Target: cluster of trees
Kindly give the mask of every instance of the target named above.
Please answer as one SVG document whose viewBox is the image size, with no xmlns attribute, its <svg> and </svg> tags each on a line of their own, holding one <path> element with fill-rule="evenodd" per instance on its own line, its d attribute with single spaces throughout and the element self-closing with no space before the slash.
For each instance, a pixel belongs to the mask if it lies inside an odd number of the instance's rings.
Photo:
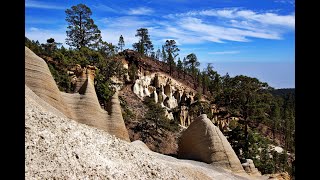
<svg viewBox="0 0 320 180">
<path fill-rule="evenodd" d="M 279 95 L 276 95 L 273 88 L 255 78 L 248 77 L 242 75 L 231 77 L 227 74 L 222 76 L 215 71 L 213 66 L 209 63 L 202 71 L 199 69 L 200 63 L 195 53 L 190 53 L 181 61 L 180 57 L 177 59 L 180 50 L 174 40 L 166 40 L 165 44 L 155 52 L 150 36 L 147 28 L 139 28 L 135 36 L 139 37 L 139 41 L 131 46 L 143 56 L 148 56 L 156 60 L 164 62 L 168 65 L 170 75 L 177 71 L 179 78 L 186 78 L 186 75 L 191 76 L 194 86 L 197 87 L 198 93 L 205 96 L 220 107 L 225 107 L 231 116 L 235 116 L 240 118 L 238 126 L 233 129 L 238 135 L 229 135 L 230 142 L 237 141 L 237 143 L 231 143 L 240 157 L 255 159 L 256 153 L 252 153 L 254 148 L 261 139 L 255 138 L 250 126 L 255 123 L 262 123 L 271 128 L 275 139 L 276 134 L 284 134 L 285 148 L 287 151 L 294 152 L 295 142 L 295 101 L 294 94 L 287 93 Z M 83 4 L 79 4 L 66 10 L 66 20 L 68 23 L 67 37 L 66 42 L 70 47 L 67 49 L 50 37 L 45 44 L 41 44 L 37 41 L 25 39 L 25 44 L 34 52 L 45 59 L 50 56 L 54 60 L 49 62 L 49 67 L 60 89 L 68 92 L 72 92 L 72 86 L 67 73 L 67 67 L 77 64 L 83 66 L 89 65 L 94 65 L 100 69 L 96 72 L 95 85 L 98 97 L 102 105 L 105 105 L 109 99 L 113 94 L 112 83 L 110 79 L 113 76 L 121 77 L 127 72 L 123 68 L 120 61 L 115 61 L 118 51 L 123 51 L 125 44 L 124 38 L 121 34 L 117 46 L 102 40 L 101 33 L 97 26 L 91 18 L 92 13 L 89 7 Z M 146 118 L 160 126 L 168 128 L 169 124 L 165 124 L 163 113 L 156 104 L 151 101 L 146 101 L 151 110 L 147 113 Z M 130 78 L 134 80 L 136 76 L 137 69 L 133 66 L 129 71 Z M 256 162 L 263 170 L 266 161 L 261 160 Z M 276 171 L 282 168 L 272 168 Z M 272 163 L 277 165 L 278 161 Z M 280 164 L 275 167 L 282 167 Z M 265 170 L 266 173 L 271 170 Z"/>
</svg>

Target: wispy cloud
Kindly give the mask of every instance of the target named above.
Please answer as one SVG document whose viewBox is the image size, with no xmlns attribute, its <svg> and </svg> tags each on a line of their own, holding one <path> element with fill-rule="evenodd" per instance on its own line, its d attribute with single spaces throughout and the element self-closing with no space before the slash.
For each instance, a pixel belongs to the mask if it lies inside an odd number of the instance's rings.
<svg viewBox="0 0 320 180">
<path fill-rule="evenodd" d="M 274 13 L 266 12 L 263 13 L 257 12 L 250 10 L 245 10 L 238 8 L 230 8 L 226 9 L 214 9 L 198 11 L 191 11 L 184 13 L 174 14 L 170 14 L 164 17 L 170 18 L 179 17 L 207 16 L 213 16 L 219 18 L 233 19 L 247 21 L 253 22 L 265 25 L 274 25 L 283 26 L 287 27 L 294 28 L 295 24 L 295 15 L 294 13 L 287 15 L 282 15 Z"/>
<path fill-rule="evenodd" d="M 225 43 L 229 41 L 244 42 L 250 42 L 252 37 L 253 38 L 272 39 L 277 40 L 282 38 L 280 32 L 264 28 L 259 28 L 253 24 L 241 21 L 231 21 L 228 26 L 220 24 L 215 24 L 209 21 L 206 21 L 202 19 L 193 17 L 187 17 L 176 19 L 170 19 L 170 21 L 165 20 L 155 21 L 149 19 L 145 19 L 139 16 L 121 16 L 123 17 L 109 18 L 104 18 L 99 21 L 105 24 L 109 24 L 107 28 L 102 29 L 102 36 L 107 42 L 117 43 L 120 35 L 123 35 L 127 44 L 131 44 L 138 41 L 138 39 L 135 35 L 137 29 L 143 27 L 148 28 L 151 39 L 154 43 L 155 47 L 163 45 L 167 39 L 174 39 L 179 45 L 188 44 L 198 44 L 208 42 Z M 242 27 L 246 25 L 246 29 Z"/>
<path fill-rule="evenodd" d="M 293 0 L 276 0 L 273 2 L 279 3 L 288 4 L 295 5 L 295 1 Z"/>
<path fill-rule="evenodd" d="M 63 21 L 60 20 L 62 19 L 57 19 L 53 17 L 44 17 L 46 18 L 42 17 L 32 16 L 28 15 L 30 16 L 25 16 L 25 24 L 28 25 L 34 26 L 35 24 L 38 25 L 50 25 L 48 24 L 55 25 L 59 25 L 67 22 Z"/>
<path fill-rule="evenodd" d="M 115 13 L 117 14 L 123 12 L 118 9 L 111 7 L 108 6 L 103 4 L 99 4 L 97 5 L 96 5 L 91 6 L 95 9 L 106 12 L 110 12 Z"/>
<path fill-rule="evenodd" d="M 295 26 L 295 17 L 294 13 L 284 15 L 278 14 L 278 11 L 272 10 L 267 10 L 263 12 L 259 12 L 251 10 L 247 10 L 239 8 L 230 8 L 226 9 L 215 9 L 192 11 L 175 14 L 171 14 L 164 16 L 170 23 L 166 28 L 166 30 L 159 33 L 175 36 L 177 39 L 190 37 L 191 39 L 190 43 L 208 42 L 226 43 L 227 41 L 246 42 L 252 41 L 252 38 L 259 38 L 264 39 L 279 40 L 283 39 L 283 34 L 294 30 Z M 187 41 L 179 40 L 180 42 L 185 43 Z"/>
<path fill-rule="evenodd" d="M 220 51 L 216 52 L 208 52 L 208 54 L 217 55 L 233 54 L 237 54 L 241 52 L 239 51 Z"/>
<path fill-rule="evenodd" d="M 58 5 L 51 3 L 46 2 L 42 2 L 31 0 L 26 0 L 25 5 L 26 8 L 34 8 L 47 9 L 51 9 L 62 10 L 66 9 L 66 7 L 59 5 Z"/>
<path fill-rule="evenodd" d="M 220 42 L 220 44 L 224 40 L 243 42 L 247 42 L 250 40 L 246 37 L 251 37 L 269 39 L 280 39 L 279 35 L 277 33 L 271 32 L 255 31 L 245 30 L 234 28 L 225 27 L 216 25 L 212 25 L 207 23 L 204 23 L 201 19 L 197 18 L 189 17 L 188 18 L 184 18 L 179 21 L 179 25 L 186 30 L 188 30 L 200 35 L 200 36 L 209 41 L 216 42 Z"/>
<path fill-rule="evenodd" d="M 123 17 L 112 18 L 114 19 L 110 20 L 109 26 L 116 27 L 144 27 L 152 24 L 152 21 L 143 19 L 138 17 L 132 16 L 121 16 Z"/>
<path fill-rule="evenodd" d="M 154 12 L 153 9 L 146 7 L 140 7 L 138 8 L 133 8 L 129 10 L 128 14 L 131 15 L 148 15 Z"/>
</svg>

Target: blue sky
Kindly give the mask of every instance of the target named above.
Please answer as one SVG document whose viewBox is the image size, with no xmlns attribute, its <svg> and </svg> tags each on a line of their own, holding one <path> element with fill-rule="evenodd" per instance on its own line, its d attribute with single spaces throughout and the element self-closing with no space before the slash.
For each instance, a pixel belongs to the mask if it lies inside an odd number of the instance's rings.
<svg viewBox="0 0 320 180">
<path fill-rule="evenodd" d="M 275 88 L 295 88 L 295 5 L 293 0 L 211 0 L 204 1 L 194 0 L 92 0 L 83 1 L 75 0 L 52 0 L 48 1 L 32 0 L 25 0 L 25 35 L 32 40 L 37 40 L 41 43 L 52 37 L 58 42 L 65 43 L 67 24 L 65 20 L 65 10 L 80 3 L 86 4 L 93 12 L 92 17 L 102 33 L 102 40 L 116 44 L 122 34 L 125 42 L 125 48 L 132 48 L 132 44 L 138 41 L 136 35 L 136 30 L 142 27 L 147 28 L 155 49 L 160 48 L 167 39 L 174 39 L 180 49 L 179 55 L 181 59 L 191 53 L 195 53 L 201 64 L 200 69 L 206 68 L 208 62 L 222 75 L 228 73 L 233 76 L 241 74 L 257 78 Z"/>
</svg>

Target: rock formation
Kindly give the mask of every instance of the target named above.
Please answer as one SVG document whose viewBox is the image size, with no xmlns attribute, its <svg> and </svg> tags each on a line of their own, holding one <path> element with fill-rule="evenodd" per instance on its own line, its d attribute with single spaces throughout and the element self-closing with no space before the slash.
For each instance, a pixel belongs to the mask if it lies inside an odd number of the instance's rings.
<svg viewBox="0 0 320 180">
<path fill-rule="evenodd" d="M 183 104 L 187 103 L 187 105 L 193 102 L 194 96 L 194 90 L 171 78 L 167 75 L 162 73 L 150 73 L 146 71 L 145 73 L 139 72 L 139 78 L 135 82 L 133 87 L 133 91 L 142 101 L 145 96 L 154 98 L 155 102 L 160 103 L 162 107 L 164 107 L 167 109 L 166 114 L 169 119 L 173 119 L 173 114 L 169 111 Z M 188 119 L 184 116 L 183 120 L 185 121 Z M 180 124 L 183 125 L 183 123 Z"/>
<path fill-rule="evenodd" d="M 216 126 L 208 119 L 206 114 L 202 114 L 201 116 L 197 117 L 183 133 L 179 142 L 178 147 L 179 145 L 178 156 L 179 158 L 196 160 L 223 167 L 231 170 L 234 172 L 244 172 L 244 171 L 240 162 L 234 151 L 229 143 L 226 138 Z"/>
<path fill-rule="evenodd" d="M 60 92 L 55 82 L 45 61 L 39 57 L 26 47 L 25 48 L 25 85 L 43 100 L 55 108 L 67 117 L 75 120 L 81 123 L 98 128 L 127 141 L 130 141 L 128 133 L 125 127 L 124 121 L 122 117 L 120 104 L 117 92 L 114 95 L 111 100 L 111 105 L 109 111 L 109 113 L 103 109 L 101 107 L 98 100 L 94 86 L 94 72 L 95 68 L 91 66 L 81 69 L 81 67 L 76 67 L 76 82 L 75 93 L 68 93 Z"/>
<path fill-rule="evenodd" d="M 253 162 L 254 161 L 250 159 L 246 159 L 246 162 L 244 163 L 242 163 L 242 165 L 245 171 L 250 175 L 257 176 L 261 176 L 261 174 L 255 166 Z"/>
</svg>

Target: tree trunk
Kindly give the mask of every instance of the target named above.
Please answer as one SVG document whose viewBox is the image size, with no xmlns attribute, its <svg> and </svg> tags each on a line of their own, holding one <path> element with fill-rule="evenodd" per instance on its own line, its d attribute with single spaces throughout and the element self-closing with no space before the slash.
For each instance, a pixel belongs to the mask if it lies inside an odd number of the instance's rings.
<svg viewBox="0 0 320 180">
<path fill-rule="evenodd" d="M 79 16 L 80 21 L 79 19 L 80 23 L 80 26 L 79 24 L 80 28 L 80 36 L 81 40 L 80 41 L 80 45 L 79 50 L 82 46 L 83 48 L 84 40 L 84 33 L 82 31 L 82 14 L 80 11 L 80 18 Z"/>
</svg>

